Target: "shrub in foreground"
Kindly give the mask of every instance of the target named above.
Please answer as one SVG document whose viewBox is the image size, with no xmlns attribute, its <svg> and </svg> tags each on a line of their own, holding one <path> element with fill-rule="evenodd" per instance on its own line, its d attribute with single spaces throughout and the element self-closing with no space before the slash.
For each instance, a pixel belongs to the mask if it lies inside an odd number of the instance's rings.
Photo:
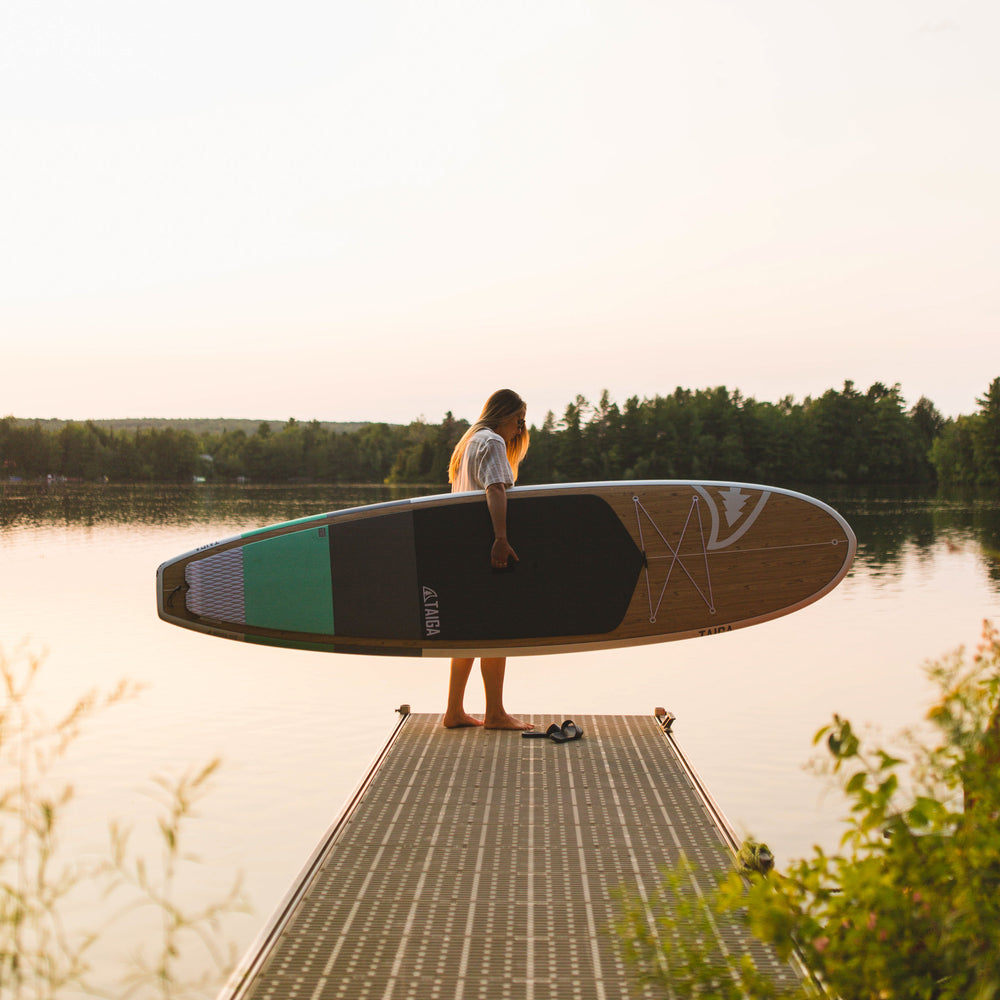
<svg viewBox="0 0 1000 1000">
<path fill-rule="evenodd" d="M 961 649 L 926 668 L 939 693 L 922 728 L 900 738 L 901 751 L 867 743 L 848 720 L 836 716 L 815 735 L 827 753 L 823 767 L 842 788 L 849 810 L 839 850 L 829 855 L 817 846 L 811 857 L 793 862 L 784 874 L 754 872 L 745 866 L 728 874 L 711 894 L 697 892 L 686 860 L 666 873 L 658 904 L 626 899 L 621 929 L 629 956 L 647 985 L 660 985 L 669 996 L 816 996 L 818 984 L 832 996 L 864 1000 L 986 1000 L 1000 995 L 1000 669 L 1000 634 L 987 623 L 980 646 L 970 655 Z M 770 943 L 785 959 L 798 955 L 816 979 L 791 993 L 779 994 L 747 957 L 719 952 L 710 929 L 726 919 L 742 921 L 757 939 Z"/>
</svg>

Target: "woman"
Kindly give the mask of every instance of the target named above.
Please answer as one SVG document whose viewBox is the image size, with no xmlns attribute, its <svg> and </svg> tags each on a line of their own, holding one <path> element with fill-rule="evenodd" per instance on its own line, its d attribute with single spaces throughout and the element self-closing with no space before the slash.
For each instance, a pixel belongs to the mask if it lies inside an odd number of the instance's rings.
<svg viewBox="0 0 1000 1000">
<path fill-rule="evenodd" d="M 490 558 L 493 569 L 504 569 L 512 558 L 516 563 L 519 558 L 507 539 L 506 511 L 507 507 L 506 490 L 516 482 L 518 466 L 528 448 L 529 438 L 525 423 L 526 404 L 514 390 L 502 389 L 493 393 L 487 401 L 479 418 L 462 437 L 454 449 L 449 468 L 449 478 L 453 492 L 484 491 L 494 535 Z M 502 697 L 506 657 L 481 657 L 481 669 L 486 697 L 486 713 L 482 721 L 464 711 L 464 692 L 475 658 L 456 658 L 451 661 L 448 702 L 443 722 L 447 728 L 482 725 L 486 728 L 524 730 L 534 727 L 509 715 L 504 709 Z"/>
</svg>

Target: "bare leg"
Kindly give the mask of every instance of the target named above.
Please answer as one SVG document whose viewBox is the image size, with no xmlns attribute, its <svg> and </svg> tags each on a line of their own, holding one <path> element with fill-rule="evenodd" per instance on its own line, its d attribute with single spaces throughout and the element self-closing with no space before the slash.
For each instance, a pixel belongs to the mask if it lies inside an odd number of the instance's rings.
<svg viewBox="0 0 1000 1000">
<path fill-rule="evenodd" d="M 480 662 L 486 698 L 486 711 L 483 725 L 488 729 L 505 729 L 522 730 L 534 728 L 532 724 L 523 722 L 509 715 L 504 709 L 502 695 L 506 661 L 506 657 L 483 657 Z"/>
<path fill-rule="evenodd" d="M 471 726 L 482 726 L 482 722 L 466 713 L 464 709 L 464 695 L 467 682 L 474 662 L 474 658 L 458 658 L 451 661 L 447 708 L 443 720 L 443 725 L 448 728 L 455 728 Z"/>
</svg>

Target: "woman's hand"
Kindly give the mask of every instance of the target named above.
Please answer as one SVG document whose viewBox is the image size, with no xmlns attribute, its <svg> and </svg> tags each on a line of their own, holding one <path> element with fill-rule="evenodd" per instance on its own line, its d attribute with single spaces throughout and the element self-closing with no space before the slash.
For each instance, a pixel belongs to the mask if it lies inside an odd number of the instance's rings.
<svg viewBox="0 0 1000 1000">
<path fill-rule="evenodd" d="M 509 544 L 506 538 L 496 538 L 491 549 L 491 564 L 494 569 L 503 569 L 507 567 L 511 558 L 517 563 L 519 559 L 516 553 Z"/>
</svg>

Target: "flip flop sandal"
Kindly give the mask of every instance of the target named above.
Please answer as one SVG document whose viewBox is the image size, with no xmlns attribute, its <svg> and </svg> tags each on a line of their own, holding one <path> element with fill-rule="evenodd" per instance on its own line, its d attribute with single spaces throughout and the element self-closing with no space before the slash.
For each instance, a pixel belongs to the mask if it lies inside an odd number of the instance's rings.
<svg viewBox="0 0 1000 1000">
<path fill-rule="evenodd" d="M 567 720 L 562 724 L 561 731 L 567 740 L 577 740 L 581 738 L 583 734 L 583 730 L 579 727 L 571 720 Z"/>
<path fill-rule="evenodd" d="M 561 727 L 554 723 L 545 731 L 535 730 L 526 730 L 521 733 L 522 738 L 554 738 L 554 734 L 562 735 Z"/>
</svg>

